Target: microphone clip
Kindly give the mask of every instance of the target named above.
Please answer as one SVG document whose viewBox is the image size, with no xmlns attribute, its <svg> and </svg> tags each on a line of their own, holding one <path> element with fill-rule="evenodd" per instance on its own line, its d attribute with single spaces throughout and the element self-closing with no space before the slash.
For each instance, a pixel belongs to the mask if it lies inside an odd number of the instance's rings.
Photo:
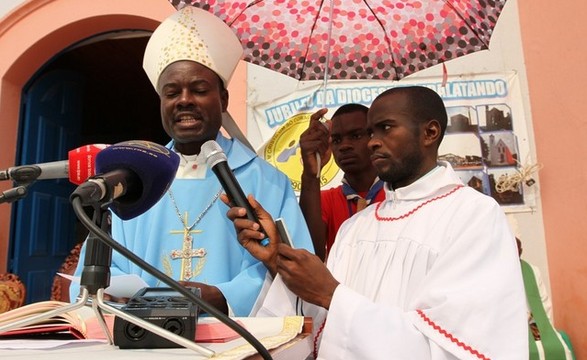
<svg viewBox="0 0 587 360">
<path fill-rule="evenodd" d="M 23 165 L 5 170 L 0 172 L 0 180 L 7 180 L 11 179 L 17 184 L 29 185 L 36 181 L 41 174 L 42 170 L 39 166 L 35 165 Z"/>
<path fill-rule="evenodd" d="M 7 190 L 0 193 L 0 203 L 11 203 L 15 201 L 19 200 L 23 198 L 27 195 L 28 191 L 28 186 L 31 184 L 28 184 L 24 185 L 20 185 L 16 187 Z"/>
</svg>

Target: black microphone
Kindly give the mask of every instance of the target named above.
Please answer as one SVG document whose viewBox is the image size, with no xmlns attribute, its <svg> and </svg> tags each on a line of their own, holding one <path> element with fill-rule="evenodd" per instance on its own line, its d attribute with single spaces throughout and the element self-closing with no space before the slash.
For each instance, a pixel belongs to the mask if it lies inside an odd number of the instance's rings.
<svg viewBox="0 0 587 360">
<path fill-rule="evenodd" d="M 139 140 L 133 140 L 114 144 L 101 151 L 96 158 L 96 171 L 98 175 L 90 178 L 79 186 L 70 196 L 70 200 L 79 196 L 82 205 L 100 204 L 109 206 L 115 214 L 125 221 L 143 213 L 153 206 L 165 193 L 173 181 L 179 164 L 179 156 L 162 145 L 147 141 Z"/>
<path fill-rule="evenodd" d="M 91 145 L 85 145 L 68 152 L 68 160 L 29 165 L 24 165 L 12 167 L 5 170 L 0 170 L 0 180 L 12 180 L 19 183 L 30 183 L 36 180 L 68 178 L 73 183 L 78 185 L 96 173 L 94 164 L 95 158 L 99 152 L 108 146 L 104 144 L 93 144 Z"/>
<path fill-rule="evenodd" d="M 235 177 L 227 162 L 227 158 L 222 149 L 216 141 L 211 140 L 204 143 L 201 147 L 201 152 L 205 156 L 208 167 L 214 172 L 221 184 L 228 197 L 234 205 L 245 208 L 247 213 L 246 218 L 259 224 L 260 225 L 259 219 L 247 199 L 243 191 Z M 268 239 L 264 239 L 261 243 L 265 246 L 269 243 Z M 262 227 L 258 230 L 266 235 L 266 234 Z"/>
</svg>

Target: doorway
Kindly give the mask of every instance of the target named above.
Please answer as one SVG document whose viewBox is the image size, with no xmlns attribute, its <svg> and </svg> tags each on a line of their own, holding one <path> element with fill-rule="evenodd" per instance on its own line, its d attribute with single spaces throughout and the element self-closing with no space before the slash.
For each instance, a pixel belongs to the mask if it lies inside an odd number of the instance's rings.
<svg viewBox="0 0 587 360">
<path fill-rule="evenodd" d="M 112 144 L 126 140 L 139 139 L 165 144 L 170 140 L 161 126 L 159 111 L 159 99 L 142 68 L 143 53 L 150 33 L 142 31 L 119 31 L 94 37 L 69 48 L 57 55 L 37 72 L 23 89 L 23 104 L 27 101 L 29 92 L 42 79 L 55 74 L 76 74 L 81 80 L 78 94 L 80 110 L 78 121 L 62 130 L 70 134 L 66 149 L 58 149 L 63 153 L 82 145 L 95 143 Z M 57 221 L 53 224 L 40 221 L 39 216 L 29 212 L 33 198 L 28 196 L 12 205 L 9 271 L 16 273 L 24 281 L 27 288 L 27 303 L 49 300 L 53 276 L 75 244 L 85 239 L 87 232 L 76 220 L 71 206 L 50 206 L 49 210 Z M 36 129 L 29 129 L 25 123 L 27 116 L 24 110 L 20 117 L 18 155 L 21 160 L 31 146 L 38 153 L 55 152 L 55 142 L 40 143 L 29 140 L 39 135 Z M 62 189 L 64 180 L 41 180 L 31 188 L 42 184 L 44 193 L 55 194 L 58 188 Z M 42 263 L 35 261 L 35 257 L 41 257 L 45 259 Z M 56 158 L 45 161 L 65 160 L 67 158 Z M 63 227 L 69 229 L 73 226 L 72 231 L 62 231 Z M 18 231 L 23 228 L 28 231 Z M 71 189 L 76 188 L 69 184 Z"/>
</svg>

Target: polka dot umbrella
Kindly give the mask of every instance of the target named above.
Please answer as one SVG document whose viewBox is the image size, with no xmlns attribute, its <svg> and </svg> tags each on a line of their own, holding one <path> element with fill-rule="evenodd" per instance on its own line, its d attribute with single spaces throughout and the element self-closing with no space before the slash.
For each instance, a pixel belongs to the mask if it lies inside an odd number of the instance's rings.
<svg viewBox="0 0 587 360">
<path fill-rule="evenodd" d="M 235 1 L 231 0 L 168 0 L 178 9 L 186 5 L 193 5 L 212 12 L 232 27 L 241 40 L 245 51 L 244 60 L 292 77 L 299 80 L 340 79 L 377 79 L 398 80 L 419 70 L 474 52 L 487 49 L 492 33 L 506 0 L 266 0 Z"/>
</svg>

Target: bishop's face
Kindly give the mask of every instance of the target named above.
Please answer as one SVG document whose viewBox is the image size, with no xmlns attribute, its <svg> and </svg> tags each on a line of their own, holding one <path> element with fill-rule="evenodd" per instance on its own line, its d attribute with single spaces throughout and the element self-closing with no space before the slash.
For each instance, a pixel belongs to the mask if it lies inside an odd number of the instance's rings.
<svg viewBox="0 0 587 360">
<path fill-rule="evenodd" d="M 368 115 L 370 139 L 369 144 L 372 153 L 371 158 L 373 166 L 377 169 L 380 179 L 387 182 L 394 188 L 398 188 L 409 185 L 421 176 L 421 168 L 424 160 L 422 131 L 421 126 L 411 113 L 406 94 L 396 93 L 376 99 L 371 106 Z"/>
<path fill-rule="evenodd" d="M 191 61 L 178 61 L 168 66 L 160 76 L 158 85 L 161 103 L 161 112 L 162 124 L 167 134 L 175 140 L 175 148 L 183 154 L 194 154 L 199 153 L 201 144 L 209 140 L 215 139 L 222 123 L 222 113 L 227 110 L 228 102 L 228 92 L 224 88 L 221 80 L 216 73 L 201 64 Z"/>
</svg>

